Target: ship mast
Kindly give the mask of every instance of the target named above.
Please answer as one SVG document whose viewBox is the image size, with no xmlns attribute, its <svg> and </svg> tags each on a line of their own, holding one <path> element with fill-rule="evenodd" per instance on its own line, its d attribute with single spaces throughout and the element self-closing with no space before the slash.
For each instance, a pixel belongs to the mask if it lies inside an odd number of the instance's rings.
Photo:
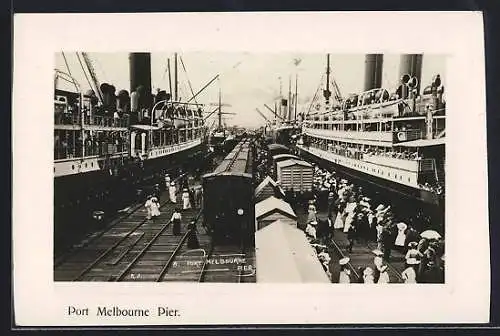
<svg viewBox="0 0 500 336">
<path fill-rule="evenodd" d="M 298 94 L 298 73 L 296 73 L 295 84 L 295 91 L 294 108 L 294 122 L 296 121 L 297 117 L 297 112 Z"/>
<path fill-rule="evenodd" d="M 222 130 L 222 119 L 221 102 L 221 87 L 219 83 L 218 104 L 219 102 L 218 117 L 218 129 L 219 131 Z"/>
<path fill-rule="evenodd" d="M 177 53 L 174 53 L 174 92 L 175 96 L 174 97 L 174 101 L 178 102 L 178 68 Z"/>
<path fill-rule="evenodd" d="M 327 106 L 329 103 L 329 99 L 331 95 L 331 93 L 329 89 L 330 73 L 330 55 L 328 52 L 327 57 L 327 66 L 326 73 L 327 77 L 326 82 L 326 88 L 323 93 Z"/>
<path fill-rule="evenodd" d="M 172 97 L 172 84 L 171 73 L 170 60 L 170 56 L 167 61 L 168 73 L 169 79 L 168 77 L 169 83 L 169 89 L 170 97 Z"/>
<path fill-rule="evenodd" d="M 291 121 L 291 114 L 292 110 L 291 103 L 291 84 L 292 86 L 291 74 L 289 77 L 289 82 L 288 99 L 288 104 L 287 121 Z"/>
</svg>

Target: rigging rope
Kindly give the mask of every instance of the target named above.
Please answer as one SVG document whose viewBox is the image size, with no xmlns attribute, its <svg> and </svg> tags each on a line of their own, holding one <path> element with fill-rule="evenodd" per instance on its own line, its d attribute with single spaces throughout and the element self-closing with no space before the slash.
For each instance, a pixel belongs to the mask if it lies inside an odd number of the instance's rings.
<svg viewBox="0 0 500 336">
<path fill-rule="evenodd" d="M 68 74 L 69 74 L 73 82 L 72 83 L 76 88 L 78 91 L 78 88 L 75 83 L 74 81 L 74 77 L 73 77 L 69 66 L 65 55 L 64 52 L 61 52 L 62 55 L 67 69 L 68 70 Z"/>
<path fill-rule="evenodd" d="M 78 61 L 79 61 L 81 67 L 86 79 L 88 83 L 90 88 L 92 89 L 92 85 L 88 77 L 84 67 L 80 58 L 80 55 L 77 53 L 76 53 Z"/>
<path fill-rule="evenodd" d="M 311 101 L 307 112 L 306 115 L 306 117 L 309 113 L 313 104 L 316 100 L 317 95 L 322 85 L 322 83 L 324 79 L 325 74 L 323 74 L 320 80 L 320 83 Z"/>
<path fill-rule="evenodd" d="M 198 104 L 195 97 L 195 94 L 192 88 L 191 82 L 190 82 L 186 68 L 184 64 L 182 56 L 179 55 L 179 58 L 181 62 L 181 64 L 186 75 L 186 77 L 189 87 L 190 90 L 193 98 L 196 104 Z"/>
</svg>

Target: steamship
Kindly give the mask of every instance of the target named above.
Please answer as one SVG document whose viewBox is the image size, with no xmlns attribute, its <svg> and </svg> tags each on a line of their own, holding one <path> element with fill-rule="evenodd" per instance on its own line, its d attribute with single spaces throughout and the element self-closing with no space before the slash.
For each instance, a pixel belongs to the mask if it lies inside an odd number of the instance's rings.
<svg viewBox="0 0 500 336">
<path fill-rule="evenodd" d="M 56 70 L 55 78 L 54 125 L 54 192 L 56 237 L 59 226 L 69 221 L 73 222 L 78 214 L 89 215 L 94 210 L 116 210 L 127 204 L 138 186 L 149 180 L 153 183 L 161 181 L 165 172 L 205 153 L 206 135 L 202 105 L 179 102 L 177 98 L 177 73 L 175 73 L 175 96 L 160 90 L 155 94 L 151 94 L 151 62 L 149 53 L 131 53 L 129 57 L 131 93 L 121 89 L 116 95 L 115 87 L 107 83 L 99 83 L 89 55 L 85 53 L 77 53 L 82 69 L 91 79 L 88 84 L 93 88 L 83 94 L 80 84 L 69 74 Z M 75 89 L 71 91 L 58 88 L 58 83 L 62 80 L 71 83 Z M 177 53 L 174 64 L 177 65 Z"/>
<path fill-rule="evenodd" d="M 298 150 L 305 156 L 330 166 L 341 173 L 363 180 L 413 199 L 419 200 L 427 204 L 440 205 L 444 204 L 445 171 L 445 136 L 446 104 L 443 97 L 444 89 L 439 74 L 420 92 L 420 83 L 423 55 L 401 55 L 400 72 L 401 80 L 394 93 L 381 87 L 383 55 L 377 54 L 368 54 L 365 59 L 365 92 L 351 95 L 336 104 L 329 104 L 330 91 L 324 89 L 324 94 L 327 101 L 323 108 L 307 115 L 302 125 L 302 134 L 297 143 Z"/>
</svg>

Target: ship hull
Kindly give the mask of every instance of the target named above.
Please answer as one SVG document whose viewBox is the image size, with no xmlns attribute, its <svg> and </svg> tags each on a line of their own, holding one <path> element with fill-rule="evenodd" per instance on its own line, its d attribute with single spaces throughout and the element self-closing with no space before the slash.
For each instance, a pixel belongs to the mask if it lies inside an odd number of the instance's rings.
<svg viewBox="0 0 500 336">
<path fill-rule="evenodd" d="M 132 162 L 123 170 L 121 175 L 117 176 L 111 175 L 108 170 L 98 170 L 77 174 L 55 177 L 54 182 L 54 246 L 56 255 L 68 248 L 83 236 L 97 229 L 100 224 L 94 221 L 92 217 L 93 211 L 100 210 L 105 212 L 105 217 L 114 217 L 118 210 L 122 209 L 139 200 L 138 189 L 146 186 L 150 187 L 157 183 L 164 189 L 164 171 L 175 174 L 179 172 L 179 168 L 185 171 L 197 164 L 204 156 L 206 152 L 206 143 L 202 142 L 184 150 L 151 159 L 144 160 L 141 165 Z"/>
</svg>

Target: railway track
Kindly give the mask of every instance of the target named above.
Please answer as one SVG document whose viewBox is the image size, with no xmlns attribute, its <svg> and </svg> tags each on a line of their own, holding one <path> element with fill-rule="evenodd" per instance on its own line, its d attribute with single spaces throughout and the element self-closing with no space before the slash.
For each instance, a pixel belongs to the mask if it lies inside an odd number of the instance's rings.
<svg viewBox="0 0 500 336">
<path fill-rule="evenodd" d="M 54 279 L 58 281 L 132 281 L 145 280 L 151 278 L 151 273 L 161 268 L 179 242 L 180 237 L 167 232 L 170 226 L 170 218 L 176 205 L 169 203 L 167 196 L 165 192 L 161 197 L 161 214 L 155 221 L 146 219 L 146 211 L 143 206 L 97 235 L 67 256 L 64 261 L 55 266 Z M 182 223 L 185 230 L 189 221 L 196 217 L 199 212 L 195 210 L 187 210 L 183 215 Z"/>
<path fill-rule="evenodd" d="M 216 247 L 212 247 L 205 258 L 200 271 L 198 279 L 198 282 L 204 282 L 209 283 L 213 282 L 224 283 L 234 283 L 255 282 L 255 259 L 253 254 L 240 248 L 233 246 L 218 246 Z"/>
<path fill-rule="evenodd" d="M 83 248 L 85 248 L 101 237 L 106 234 L 115 227 L 126 221 L 138 211 L 144 205 L 142 201 L 136 203 L 129 206 L 127 211 L 119 215 L 115 218 L 101 230 L 94 232 L 88 236 L 83 239 L 80 243 L 76 244 L 70 249 L 66 252 L 56 257 L 54 262 L 54 266 L 57 267 L 64 263 L 65 261 L 76 253 Z M 172 180 L 177 181 L 184 177 L 187 174 L 183 174 Z M 148 187 L 152 190 L 152 186 L 142 186 L 147 189 Z M 163 195 L 163 197 L 169 197 L 167 196 Z M 166 203 L 161 203 L 162 205 Z"/>
<path fill-rule="evenodd" d="M 113 280 L 116 281 L 154 281 L 159 282 L 164 281 L 164 277 L 170 267 L 175 257 L 182 249 L 189 233 L 186 229 L 188 225 L 192 220 L 197 221 L 201 215 L 202 211 L 197 211 L 187 211 L 182 221 L 184 234 L 179 236 L 175 236 L 167 230 L 172 226 L 170 221 L 166 224 L 162 226 L 142 248 L 141 250 L 134 254 L 134 256 L 126 266 Z"/>
</svg>

